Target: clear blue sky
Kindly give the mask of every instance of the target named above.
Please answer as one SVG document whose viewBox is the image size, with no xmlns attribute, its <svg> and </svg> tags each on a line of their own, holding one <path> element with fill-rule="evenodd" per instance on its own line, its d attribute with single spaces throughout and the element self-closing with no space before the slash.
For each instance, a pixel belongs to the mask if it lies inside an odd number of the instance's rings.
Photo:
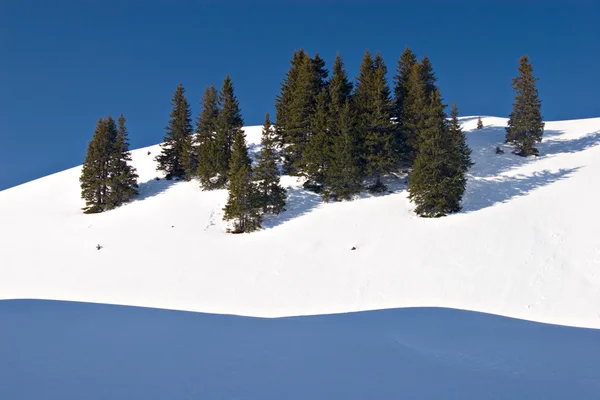
<svg viewBox="0 0 600 400">
<path fill-rule="evenodd" d="M 261 124 L 266 111 L 273 113 L 275 97 L 293 51 L 302 47 L 312 54 L 318 51 L 330 65 L 338 51 L 342 56 L 351 75 L 355 77 L 364 50 L 381 51 L 391 74 L 404 47 L 409 46 L 420 56 L 430 56 L 445 102 L 456 100 L 462 115 L 485 115 L 508 116 L 512 103 L 511 78 L 515 75 L 519 56 L 530 55 L 538 82 L 544 119 L 551 120 L 600 116 L 600 81 L 596 76 L 600 70 L 600 6 L 599 2 L 554 1 L 421 1 L 279 1 L 158 1 L 66 0 L 60 1 L 0 0 L 0 190 L 83 163 L 87 143 L 100 116 L 126 114 L 132 149 L 160 142 L 170 113 L 170 99 L 178 82 L 185 86 L 195 119 L 203 89 L 212 82 L 219 88 L 226 73 L 231 74 L 246 124 Z"/>
</svg>

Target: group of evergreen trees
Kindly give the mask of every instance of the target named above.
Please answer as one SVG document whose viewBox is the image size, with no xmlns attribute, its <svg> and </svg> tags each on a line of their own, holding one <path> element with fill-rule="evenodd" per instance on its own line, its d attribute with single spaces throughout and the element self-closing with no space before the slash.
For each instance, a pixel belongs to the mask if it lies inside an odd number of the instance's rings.
<svg viewBox="0 0 600 400">
<path fill-rule="evenodd" d="M 85 202 L 84 213 L 96 213 L 115 208 L 133 198 L 137 193 L 137 177 L 136 170 L 127 163 L 131 160 L 125 116 L 121 115 L 116 123 L 111 116 L 99 120 L 92 139 L 89 143 L 85 160 L 80 178 L 81 188 L 81 195 Z"/>
<path fill-rule="evenodd" d="M 274 128 L 267 113 L 264 124 L 261 151 L 253 169 L 246 144 L 240 107 L 230 77 L 226 77 L 219 93 L 213 85 L 206 88 L 202 100 L 202 109 L 193 128 L 190 108 L 182 84 L 177 87 L 172 100 L 172 109 L 160 154 L 156 157 L 157 169 L 164 172 L 167 179 L 197 179 L 205 190 L 229 188 L 224 219 L 233 221 L 233 232 L 247 232 L 260 228 L 263 213 L 281 213 L 285 208 L 286 190 L 280 186 L 279 162 L 287 174 L 305 177 L 305 187 L 320 193 L 326 201 L 347 200 L 366 188 L 377 193 L 388 189 L 381 178 L 402 169 L 409 169 L 409 197 L 415 204 L 415 213 L 425 217 L 439 217 L 459 210 L 466 183 L 466 174 L 472 165 L 469 148 L 459 123 L 457 107 L 454 103 L 448 120 L 431 63 L 426 56 L 420 59 L 407 47 L 399 59 L 391 88 L 386 80 L 387 69 L 381 54 L 365 53 L 354 85 L 350 82 L 340 55 L 334 60 L 331 77 L 323 59 L 317 54 L 312 58 L 303 50 L 295 51 L 276 102 L 276 123 Z M 131 167 L 125 118 L 121 115 L 117 123 L 110 117 L 99 120 L 87 153 L 81 176 L 82 197 L 86 200 L 85 212 L 99 212 L 117 207 L 137 194 L 136 170 Z M 518 75 L 513 81 L 513 89 L 517 93 L 506 131 L 506 142 L 515 145 L 515 153 L 525 156 L 539 153 L 534 144 L 541 141 L 544 126 L 540 110 L 541 105 L 528 57 L 522 56 Z M 476 128 L 481 129 L 484 125 L 479 117 Z"/>
<path fill-rule="evenodd" d="M 347 200 L 367 187 L 372 192 L 386 191 L 382 176 L 396 172 L 401 166 L 413 167 L 410 179 L 409 191 L 417 206 L 416 211 L 421 216 L 439 216 L 459 210 L 466 180 L 465 174 L 471 165 L 470 152 L 457 122 L 455 126 L 448 123 L 432 66 L 426 56 L 420 62 L 408 47 L 400 57 L 394 79 L 394 99 L 386 78 L 387 68 L 381 55 L 365 52 L 355 86 L 350 82 L 340 55 L 336 57 L 330 78 L 324 62 L 318 54 L 311 58 L 303 49 L 295 52 L 276 100 L 277 119 L 276 132 L 284 157 L 284 168 L 288 174 L 306 177 L 305 186 L 321 193 L 326 200 Z"/>
</svg>

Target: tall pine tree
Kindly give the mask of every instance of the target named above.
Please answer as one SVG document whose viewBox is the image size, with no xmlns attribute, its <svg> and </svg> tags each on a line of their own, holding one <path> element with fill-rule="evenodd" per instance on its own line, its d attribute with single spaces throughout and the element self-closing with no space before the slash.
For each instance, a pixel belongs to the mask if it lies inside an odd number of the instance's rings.
<svg viewBox="0 0 600 400">
<path fill-rule="evenodd" d="M 251 232 L 255 230 L 260 229 L 262 220 L 261 215 L 261 202 L 255 184 L 254 186 L 251 165 L 251 161 L 248 155 L 244 133 L 242 129 L 238 129 L 235 135 L 233 144 L 229 174 L 230 179 L 228 199 L 224 209 L 224 220 L 228 221 L 232 221 L 233 227 L 232 232 L 236 233 Z"/>
<path fill-rule="evenodd" d="M 397 64 L 396 73 L 393 78 L 394 82 L 394 103 L 393 114 L 396 124 L 396 134 L 394 146 L 396 154 L 398 159 L 402 160 L 407 158 L 408 149 L 404 142 L 404 138 L 402 134 L 402 124 L 406 101 L 409 89 L 409 78 L 414 65 L 417 63 L 416 55 L 412 52 L 410 48 L 406 47 Z"/>
<path fill-rule="evenodd" d="M 171 113 L 169 122 L 166 128 L 166 132 L 164 138 L 164 142 L 161 146 L 161 153 L 155 158 L 158 164 L 157 170 L 162 171 L 166 174 L 167 180 L 175 177 L 183 179 L 186 175 L 186 164 L 182 163 L 189 160 L 190 143 L 188 137 L 192 134 L 191 113 L 189 105 L 185 96 L 185 90 L 181 84 L 177 87 L 171 103 L 173 108 Z"/>
<path fill-rule="evenodd" d="M 544 128 L 541 112 L 541 104 L 535 84 L 537 80 L 533 75 L 533 68 L 527 56 L 522 56 L 519 62 L 519 76 L 513 79 L 513 90 L 516 94 L 515 99 L 506 130 L 506 142 L 514 144 L 516 148 L 515 153 L 522 156 L 537 155 L 539 154 L 535 144 L 541 142 Z"/>
<path fill-rule="evenodd" d="M 421 217 L 440 217 L 460 210 L 460 203 L 466 186 L 465 167 L 465 154 L 458 145 L 456 138 L 450 131 L 439 92 L 437 88 L 431 94 L 422 131 L 420 133 L 420 146 L 409 180 L 409 198 L 416 204 L 415 211 Z"/>
<path fill-rule="evenodd" d="M 311 117 L 311 135 L 305 148 L 302 157 L 302 173 L 307 179 L 304 187 L 320 192 L 323 186 L 331 150 L 331 143 L 328 128 L 328 104 L 329 100 L 327 91 L 324 87 L 317 98 L 316 108 Z"/>
<path fill-rule="evenodd" d="M 373 191 L 384 191 L 386 187 L 381 180 L 382 175 L 393 171 L 395 167 L 395 160 L 393 148 L 395 132 L 392 120 L 392 102 L 390 96 L 390 91 L 386 78 L 387 69 L 379 52 L 373 60 L 367 50 L 362 62 L 354 96 L 357 113 L 357 120 L 361 138 L 364 142 L 363 148 L 364 154 L 364 164 L 366 172 L 374 177 L 375 182 L 369 189 Z"/>
<path fill-rule="evenodd" d="M 270 121 L 269 114 L 266 114 L 262 132 L 261 147 L 261 151 L 257 157 L 257 163 L 254 176 L 257 186 L 259 205 L 263 213 L 279 214 L 280 212 L 285 211 L 286 197 L 286 191 L 280 184 L 280 176 L 277 162 L 279 157 L 276 150 L 276 141 L 273 128 Z"/>
<path fill-rule="evenodd" d="M 405 161 L 412 165 L 418 153 L 419 147 L 419 134 L 423 129 L 429 97 L 427 94 L 426 83 L 423 79 L 422 66 L 418 62 L 414 62 L 408 78 L 406 98 L 405 98 L 402 111 L 400 127 L 402 134 L 402 139 L 404 147 L 402 151 L 402 155 Z"/>
<path fill-rule="evenodd" d="M 116 208 L 124 203 L 129 201 L 138 194 L 137 175 L 135 168 L 128 164 L 131 160 L 131 154 L 129 151 L 129 143 L 125 117 L 121 114 L 118 120 L 118 125 L 116 130 L 116 134 L 111 131 L 114 129 L 114 122 L 110 116 L 107 122 L 112 137 L 114 137 L 109 165 L 109 182 L 110 190 L 108 194 L 106 204 L 108 209 Z"/>
<path fill-rule="evenodd" d="M 352 84 L 349 80 L 341 57 L 338 53 L 334 62 L 332 69 L 332 76 L 329 82 L 328 88 L 329 92 L 329 122 L 328 129 L 334 135 L 340 130 L 337 126 L 340 114 L 346 103 L 350 98 L 352 91 Z"/>
<path fill-rule="evenodd" d="M 202 109 L 196 121 L 196 132 L 195 141 L 197 149 L 197 160 L 198 164 L 196 173 L 200 180 L 201 186 L 205 189 L 213 189 L 218 186 L 217 176 L 219 169 L 220 156 L 220 151 L 216 141 L 216 134 L 218 127 L 219 106 L 218 103 L 218 94 L 214 86 L 212 85 L 205 89 L 202 101 Z"/>
<path fill-rule="evenodd" d="M 227 177 L 231 155 L 233 140 L 236 133 L 243 125 L 243 121 L 240 110 L 239 103 L 234 93 L 233 85 L 230 77 L 228 74 L 224 81 L 223 86 L 219 94 L 219 101 L 220 107 L 217 122 L 217 128 L 215 138 L 215 144 L 218 150 L 218 155 L 217 166 L 219 177 L 217 183 L 217 187 L 223 187 L 227 181 Z"/>
<path fill-rule="evenodd" d="M 287 129 L 289 125 L 290 111 L 291 103 L 294 96 L 294 92 L 297 86 L 298 77 L 302 66 L 308 56 L 303 49 L 301 49 L 294 52 L 293 56 L 290 62 L 290 66 L 285 78 L 281 85 L 280 93 L 276 98 L 276 128 L 275 130 L 277 139 L 281 147 L 284 144 L 287 133 Z"/>
</svg>

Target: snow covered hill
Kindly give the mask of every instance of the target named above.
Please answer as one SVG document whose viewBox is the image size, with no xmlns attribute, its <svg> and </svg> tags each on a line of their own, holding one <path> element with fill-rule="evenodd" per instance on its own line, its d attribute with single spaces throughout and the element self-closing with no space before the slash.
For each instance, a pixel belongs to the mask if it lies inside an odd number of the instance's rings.
<svg viewBox="0 0 600 400">
<path fill-rule="evenodd" d="M 226 191 L 202 192 L 197 183 L 156 180 L 155 161 L 158 145 L 133 151 L 133 162 L 140 176 L 140 195 L 134 202 L 104 214 L 84 215 L 81 210 L 78 167 L 0 192 L 0 299 L 57 299 L 267 317 L 321 314 L 403 307 L 448 307 L 566 325 L 600 328 L 600 218 L 596 212 L 600 190 L 600 118 L 571 121 L 547 122 L 539 158 L 522 158 L 509 153 L 495 154 L 495 147 L 503 144 L 505 118 L 483 117 L 484 129 L 475 131 L 476 118 L 464 117 L 462 121 L 476 162 L 470 174 L 463 212 L 440 219 L 422 219 L 415 216 L 407 196 L 404 176 L 389 181 L 391 193 L 376 196 L 364 195 L 352 202 L 324 204 L 316 194 L 303 190 L 294 177 L 282 178 L 289 191 L 287 212 L 266 220 L 262 231 L 241 235 L 226 235 L 221 220 Z M 261 127 L 246 127 L 246 133 L 252 152 L 258 151 Z"/>
</svg>

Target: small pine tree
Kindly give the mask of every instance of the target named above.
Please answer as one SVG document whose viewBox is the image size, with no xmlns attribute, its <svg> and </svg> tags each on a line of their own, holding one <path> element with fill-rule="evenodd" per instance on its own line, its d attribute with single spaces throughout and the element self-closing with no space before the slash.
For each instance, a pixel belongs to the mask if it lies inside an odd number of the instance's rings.
<svg viewBox="0 0 600 400">
<path fill-rule="evenodd" d="M 217 164 L 217 171 L 219 176 L 216 187 L 224 187 L 227 181 L 229 165 L 231 156 L 233 141 L 235 134 L 243 125 L 243 121 L 240 110 L 239 103 L 234 93 L 233 85 L 230 77 L 228 74 L 224 81 L 223 86 L 219 94 L 219 101 L 220 107 L 217 122 L 217 128 L 215 136 L 215 145 L 217 148 L 216 154 L 218 155 Z"/>
<path fill-rule="evenodd" d="M 189 155 L 185 153 L 191 150 L 189 146 L 188 136 L 192 134 L 191 115 L 190 107 L 184 94 L 185 90 L 181 84 L 177 87 L 171 103 L 173 107 L 164 138 L 164 142 L 161 146 L 161 153 L 155 158 L 158 164 L 157 170 L 162 171 L 166 174 L 167 180 L 175 177 L 183 179 L 186 175 L 186 167 L 182 161 L 189 161 Z"/>
<path fill-rule="evenodd" d="M 465 133 L 463 132 L 458 119 L 458 106 L 453 102 L 450 116 L 449 133 L 453 140 L 456 153 L 460 155 L 459 159 L 460 169 L 465 174 L 474 164 L 471 159 L 471 154 L 472 152 L 467 143 Z"/>
<path fill-rule="evenodd" d="M 477 126 L 475 127 L 479 130 L 484 128 L 483 123 L 481 117 L 478 117 Z"/>
<path fill-rule="evenodd" d="M 233 221 L 233 233 L 251 232 L 255 230 L 260 229 L 262 220 L 260 211 L 260 197 L 253 182 L 251 163 L 246 145 L 245 136 L 242 129 L 238 129 L 234 138 L 229 173 L 230 181 L 228 199 L 224 209 L 224 220 L 229 221 Z"/>
<path fill-rule="evenodd" d="M 541 142 L 544 128 L 541 112 L 541 104 L 535 84 L 537 80 L 533 75 L 533 68 L 527 56 L 522 56 L 519 62 L 519 76 L 513 79 L 513 90 L 516 94 L 515 99 L 506 130 L 506 142 L 514 144 L 517 147 L 515 153 L 522 156 L 537 155 L 539 154 L 535 144 Z"/>
<path fill-rule="evenodd" d="M 349 200 L 362 189 L 362 175 L 360 165 L 360 159 L 358 153 L 358 138 L 350 101 L 347 99 L 338 116 L 339 120 L 336 125 L 339 130 L 333 137 L 333 143 L 329 168 L 327 169 L 325 178 L 326 188 L 323 195 L 326 201 L 332 200 Z"/>
<path fill-rule="evenodd" d="M 415 211 L 421 217 L 440 217 L 460 210 L 460 202 L 466 186 L 464 155 L 457 144 L 456 135 L 451 135 L 438 88 L 431 94 L 423 129 L 420 133 L 421 140 L 419 150 L 409 180 L 409 198 L 416 204 Z"/>
<path fill-rule="evenodd" d="M 286 198 L 286 191 L 280 184 L 280 179 L 279 170 L 277 165 L 278 157 L 275 147 L 276 141 L 273 129 L 270 120 L 269 115 L 267 112 L 263 127 L 261 143 L 261 151 L 257 157 L 257 166 L 256 164 L 254 179 L 257 185 L 259 205 L 263 213 L 267 213 L 278 214 L 285 210 Z"/>
<path fill-rule="evenodd" d="M 196 174 L 199 178 L 201 186 L 205 189 L 214 189 L 217 185 L 218 166 L 220 156 L 216 142 L 216 133 L 218 125 L 219 108 L 218 101 L 218 95 L 215 87 L 211 85 L 205 89 L 202 101 L 202 110 L 197 119 L 196 124 L 196 131 L 195 142 L 197 150 L 197 167 Z"/>
<path fill-rule="evenodd" d="M 137 175 L 135 168 L 128 164 L 131 160 L 131 154 L 129 151 L 129 144 L 125 117 L 121 114 L 118 120 L 118 126 L 116 130 L 116 134 L 113 133 L 114 127 L 114 120 L 108 116 L 107 124 L 111 135 L 114 139 L 109 165 L 109 173 L 108 180 L 110 188 L 106 201 L 107 209 L 115 208 L 129 201 L 138 194 Z"/>
<path fill-rule="evenodd" d="M 81 196 L 85 201 L 85 206 L 83 209 L 85 213 L 96 213 L 104 211 L 106 206 L 109 180 L 109 165 L 111 153 L 111 144 L 110 133 L 108 129 L 106 120 L 102 118 L 98 120 L 92 139 L 88 144 L 86 155 L 80 178 L 81 190 Z"/>
</svg>

